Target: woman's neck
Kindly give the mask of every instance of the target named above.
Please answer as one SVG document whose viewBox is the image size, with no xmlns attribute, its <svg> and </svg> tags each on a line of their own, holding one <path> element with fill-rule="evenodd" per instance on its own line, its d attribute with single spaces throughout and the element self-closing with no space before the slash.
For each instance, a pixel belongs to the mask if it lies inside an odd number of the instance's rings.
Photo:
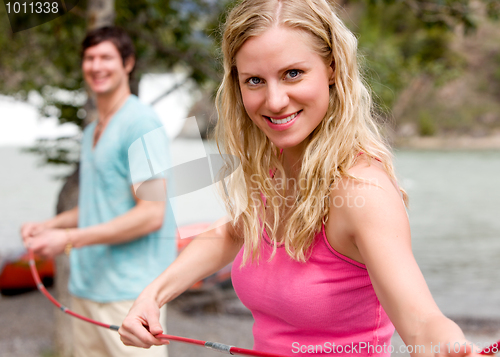
<svg viewBox="0 0 500 357">
<path fill-rule="evenodd" d="M 294 147 L 293 148 L 283 149 L 282 155 L 282 159 L 284 171 L 287 178 L 298 179 L 300 173 L 303 155 L 304 151 L 300 148 Z"/>
</svg>

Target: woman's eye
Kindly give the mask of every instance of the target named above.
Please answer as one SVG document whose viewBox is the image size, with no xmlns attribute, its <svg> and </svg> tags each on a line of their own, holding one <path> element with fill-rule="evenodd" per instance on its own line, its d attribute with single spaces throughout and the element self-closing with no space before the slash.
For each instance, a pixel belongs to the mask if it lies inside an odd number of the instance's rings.
<svg viewBox="0 0 500 357">
<path fill-rule="evenodd" d="M 287 72 L 286 77 L 290 79 L 294 79 L 298 77 L 299 77 L 302 72 L 303 71 L 297 70 L 291 70 Z"/>
<path fill-rule="evenodd" d="M 251 85 L 257 85 L 261 84 L 261 79 L 257 77 L 252 77 L 248 79 L 247 78 L 246 83 L 247 83 Z"/>
</svg>

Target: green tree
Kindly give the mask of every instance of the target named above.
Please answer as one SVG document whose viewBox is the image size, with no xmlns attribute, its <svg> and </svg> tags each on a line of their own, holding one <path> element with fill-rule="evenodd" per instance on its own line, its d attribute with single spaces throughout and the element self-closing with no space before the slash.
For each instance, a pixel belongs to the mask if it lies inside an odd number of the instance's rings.
<svg viewBox="0 0 500 357">
<path fill-rule="evenodd" d="M 409 85 L 412 80 L 419 76 L 428 76 L 439 84 L 459 75 L 464 63 L 461 57 L 451 49 L 450 44 L 456 31 L 463 30 L 466 34 L 475 30 L 480 20 L 486 17 L 498 18 L 500 11 L 500 0 L 483 0 L 477 1 L 459 0 L 345 0 L 341 2 L 347 9 L 345 18 L 353 31 L 358 35 L 360 51 L 365 62 L 366 72 L 365 76 L 375 95 L 376 101 L 381 110 L 387 112 L 392 108 L 400 92 Z"/>
<path fill-rule="evenodd" d="M 75 8 L 67 14 L 52 21 L 24 31 L 12 34 L 8 21 L 0 21 L 0 47 L 2 51 L 0 58 L 0 94 L 11 95 L 22 100 L 27 100 L 31 91 L 39 92 L 43 98 L 43 104 L 40 110 L 42 116 L 58 116 L 60 123 L 72 122 L 82 127 L 93 118 L 88 117 L 90 111 L 81 109 L 86 102 L 86 93 L 80 69 L 80 44 L 86 32 L 98 14 L 91 12 L 102 11 L 89 8 L 93 0 L 81 0 Z M 181 67 L 187 72 L 189 77 L 201 86 L 213 86 L 219 79 L 220 74 L 215 47 L 218 19 L 225 6 L 226 1 L 194 0 L 123 0 L 114 4 L 114 23 L 126 29 L 132 37 L 136 47 L 137 55 L 135 78 L 131 83 L 132 91 L 137 94 L 139 79 L 144 72 L 167 72 L 177 67 Z M 63 138 L 55 141 L 41 141 L 32 151 L 42 154 L 46 162 L 54 164 L 76 164 L 78 160 L 76 145 L 72 145 L 72 138 Z M 0 7 L 0 17 L 7 19 L 4 7 Z M 62 98 L 61 92 L 69 94 Z"/>
</svg>

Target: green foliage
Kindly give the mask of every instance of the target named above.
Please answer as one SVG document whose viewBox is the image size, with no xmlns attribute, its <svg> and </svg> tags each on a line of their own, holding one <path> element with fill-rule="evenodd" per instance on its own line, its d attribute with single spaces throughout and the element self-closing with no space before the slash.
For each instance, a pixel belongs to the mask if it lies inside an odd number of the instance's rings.
<svg viewBox="0 0 500 357">
<path fill-rule="evenodd" d="M 51 350 L 46 350 L 41 353 L 41 357 L 60 357 L 60 356 L 56 354 L 56 353 Z"/>
<path fill-rule="evenodd" d="M 500 50 L 495 56 L 495 62 L 497 63 L 497 67 L 494 72 L 493 75 L 493 79 L 500 84 Z"/>
<path fill-rule="evenodd" d="M 71 137 L 63 137 L 55 139 L 40 139 L 35 147 L 25 149 L 24 151 L 39 155 L 44 158 L 46 164 L 59 165 L 71 165 L 76 166 L 79 161 L 79 138 Z"/>
<path fill-rule="evenodd" d="M 436 127 L 434 122 L 431 116 L 428 111 L 422 111 L 419 116 L 418 127 L 418 129 L 420 136 L 432 136 L 436 134 Z"/>
<path fill-rule="evenodd" d="M 138 55 L 137 68 L 139 75 L 147 71 L 167 71 L 176 66 L 182 66 L 190 71 L 190 76 L 200 84 L 220 80 L 220 73 L 216 59 L 214 55 L 215 51 L 214 40 L 209 34 L 220 13 L 224 8 L 225 1 L 191 0 L 171 0 L 167 1 L 151 0 L 126 0 L 116 2 L 116 25 L 123 27 L 133 38 Z"/>
<path fill-rule="evenodd" d="M 378 107 L 385 111 L 389 111 L 392 107 L 400 92 L 410 83 L 411 79 L 423 74 L 431 75 L 438 83 L 442 83 L 460 74 L 464 62 L 449 46 L 453 36 L 450 28 L 440 21 L 430 23 L 423 21 L 426 17 L 411 10 L 405 1 L 384 1 L 366 0 L 356 2 L 354 14 L 358 17 L 351 26 L 359 39 L 359 47 L 367 69 L 365 75 L 369 85 L 374 93 Z"/>
<path fill-rule="evenodd" d="M 137 49 L 137 75 L 154 70 L 161 71 L 171 70 L 177 64 L 192 70 L 191 75 L 200 83 L 218 80 L 217 63 L 213 55 L 215 51 L 212 38 L 208 36 L 224 6 L 225 1 L 191 0 L 125 0 L 116 2 L 116 25 L 123 27 L 131 34 Z M 71 90 L 77 90 L 83 87 L 80 66 L 80 45 L 87 28 L 87 20 L 85 16 L 86 0 L 81 0 L 77 8 L 66 15 L 40 26 L 14 34 L 10 30 L 9 22 L 2 20 L 0 24 L 0 46 L 2 53 L 0 60 L 0 93 L 10 95 L 23 91 L 27 93 L 31 90 L 40 91 L 45 85 Z M 7 19 L 4 7 L 0 7 L 0 17 Z"/>
<path fill-rule="evenodd" d="M 412 12 L 417 19 L 431 27 L 439 27 L 453 29 L 458 25 L 462 25 L 465 32 L 476 29 L 479 19 L 477 9 L 483 7 L 486 11 L 487 16 L 491 18 L 498 18 L 500 14 L 500 4 L 498 0 L 398 0 L 344 0 L 345 3 L 356 2 L 362 2 L 371 6 L 391 6 L 400 4 L 406 6 L 406 12 Z"/>
<path fill-rule="evenodd" d="M 12 95 L 21 100 L 27 100 L 31 90 L 42 94 L 43 102 L 39 110 L 42 116 L 56 115 L 61 123 L 71 122 L 80 126 L 84 125 L 85 112 L 82 107 L 86 100 L 83 80 L 81 72 L 80 45 L 85 35 L 87 28 L 86 10 L 88 1 L 81 0 L 76 8 L 67 14 L 52 21 L 30 29 L 12 34 L 4 7 L 0 5 L 0 46 L 2 53 L 0 60 L 0 93 L 6 95 Z M 220 78 L 220 70 L 216 55 L 214 34 L 219 14 L 223 11 L 226 1 L 194 0 L 122 0 L 115 2 L 116 19 L 115 24 L 124 28 L 131 36 L 136 47 L 137 54 L 135 82 L 131 83 L 133 90 L 142 74 L 146 72 L 165 72 L 181 66 L 199 85 L 213 86 Z M 47 163 L 64 163 L 75 164 L 74 153 L 78 148 L 73 145 L 65 146 L 61 141 L 41 141 L 31 151 L 40 154 Z"/>
<path fill-rule="evenodd" d="M 500 17 L 500 2 L 497 0 L 483 0 L 486 4 L 486 10 L 489 17 L 493 19 L 498 20 Z"/>
</svg>

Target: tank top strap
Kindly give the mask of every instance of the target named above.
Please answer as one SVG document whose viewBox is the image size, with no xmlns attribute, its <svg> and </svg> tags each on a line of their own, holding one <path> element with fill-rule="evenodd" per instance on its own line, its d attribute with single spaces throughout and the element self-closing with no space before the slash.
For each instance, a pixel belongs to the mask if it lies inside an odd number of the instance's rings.
<svg viewBox="0 0 500 357">
<path fill-rule="evenodd" d="M 366 154 L 362 151 L 360 151 L 357 155 L 356 157 L 358 157 L 363 154 Z M 377 161 L 382 162 L 379 158 L 375 157 L 374 157 Z"/>
</svg>

